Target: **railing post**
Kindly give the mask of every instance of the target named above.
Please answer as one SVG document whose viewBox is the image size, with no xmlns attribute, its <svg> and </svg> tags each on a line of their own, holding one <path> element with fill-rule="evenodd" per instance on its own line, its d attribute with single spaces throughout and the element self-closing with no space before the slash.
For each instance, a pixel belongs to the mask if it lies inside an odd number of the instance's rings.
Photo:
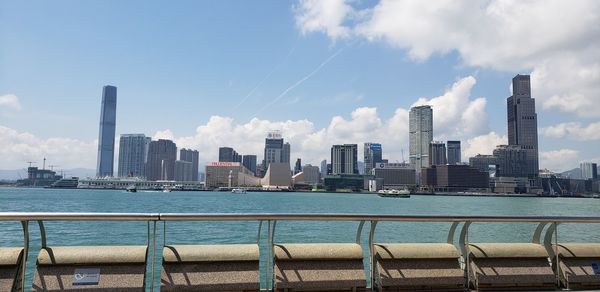
<svg viewBox="0 0 600 292">
<path fill-rule="evenodd" d="M 369 242 L 369 251 L 370 271 L 371 290 L 375 291 L 375 265 L 374 244 L 374 239 L 375 229 L 378 222 L 379 221 L 370 221 Z"/>
<path fill-rule="evenodd" d="M 28 254 L 29 246 L 29 221 L 21 221 L 22 226 L 24 235 L 24 239 L 23 246 L 24 244 L 22 259 L 22 268 L 20 278 L 21 284 L 20 286 L 21 292 L 25 292 L 26 265 L 27 263 Z"/>
<path fill-rule="evenodd" d="M 561 276 L 560 269 L 559 254 L 560 252 L 558 240 L 558 223 L 556 222 L 554 222 L 555 243 L 555 247 L 556 247 L 555 253 L 556 269 L 557 285 L 560 286 L 560 274 Z"/>
<path fill-rule="evenodd" d="M 44 223 L 43 222 L 42 220 L 37 220 L 40 231 L 41 247 L 42 248 L 46 248 L 47 246 L 47 240 Z"/>
<path fill-rule="evenodd" d="M 152 250 L 151 255 L 152 256 L 151 261 L 151 284 L 150 291 L 152 292 L 154 288 L 155 276 L 155 265 L 156 245 L 156 237 L 157 225 L 155 219 L 153 222 Z"/>
</svg>

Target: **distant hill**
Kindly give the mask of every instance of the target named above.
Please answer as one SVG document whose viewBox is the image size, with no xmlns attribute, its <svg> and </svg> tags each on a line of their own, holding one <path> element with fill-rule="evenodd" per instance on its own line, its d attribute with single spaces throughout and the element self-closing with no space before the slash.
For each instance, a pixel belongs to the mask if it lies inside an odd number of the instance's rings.
<svg viewBox="0 0 600 292">
<path fill-rule="evenodd" d="M 562 176 L 565 177 L 575 179 L 582 179 L 582 173 L 580 168 L 575 168 L 561 173 Z"/>
<path fill-rule="evenodd" d="M 27 177 L 27 169 L 18 169 L 16 170 L 0 170 L 0 180 L 15 180 L 25 178 Z M 64 173 L 66 177 L 72 177 L 72 176 L 85 178 L 86 177 L 91 177 L 95 176 L 95 169 L 75 168 L 73 169 L 64 169 Z M 60 170 L 56 172 L 59 174 L 62 172 Z"/>
</svg>

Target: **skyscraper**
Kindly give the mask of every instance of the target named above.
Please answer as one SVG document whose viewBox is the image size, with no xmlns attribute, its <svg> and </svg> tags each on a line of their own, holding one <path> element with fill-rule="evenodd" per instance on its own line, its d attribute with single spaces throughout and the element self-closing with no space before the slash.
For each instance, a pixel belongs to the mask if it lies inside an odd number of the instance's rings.
<svg viewBox="0 0 600 292">
<path fill-rule="evenodd" d="M 157 141 L 151 141 L 149 145 L 146 173 L 148 180 L 174 180 L 175 178 L 174 172 L 175 168 L 175 163 L 177 156 L 177 148 L 175 143 L 170 140 L 160 139 Z"/>
<path fill-rule="evenodd" d="M 526 171 L 527 175 L 530 179 L 538 177 L 539 167 L 538 148 L 537 115 L 535 109 L 535 99 L 531 98 L 530 75 L 516 75 L 512 81 L 513 95 L 507 98 L 507 109 L 508 137 L 509 145 L 518 145 L 526 151 Z"/>
<path fill-rule="evenodd" d="M 241 162 L 241 157 L 233 148 L 229 147 L 220 147 L 219 150 L 219 162 Z"/>
<path fill-rule="evenodd" d="M 333 145 L 331 149 L 331 165 L 332 169 L 331 174 L 335 175 L 342 174 L 358 174 L 357 157 L 357 144 L 345 144 L 343 145 Z"/>
<path fill-rule="evenodd" d="M 147 161 L 148 149 L 151 138 L 147 137 L 143 134 L 121 134 L 119 143 L 118 174 L 119 177 L 146 177 L 145 167 Z"/>
<path fill-rule="evenodd" d="M 428 165 L 446 165 L 447 163 L 446 152 L 446 147 L 444 143 L 442 142 L 436 141 L 432 141 L 429 146 L 430 164 Z"/>
<path fill-rule="evenodd" d="M 453 165 L 461 163 L 461 142 L 459 141 L 447 141 L 447 160 L 448 164 Z"/>
<path fill-rule="evenodd" d="M 296 174 L 302 172 L 302 167 L 301 158 L 298 158 L 296 161 L 294 169 L 294 174 Z"/>
<path fill-rule="evenodd" d="M 193 176 L 192 163 L 192 162 L 180 160 L 176 160 L 174 166 L 174 180 L 177 181 L 192 181 L 193 179 L 192 174 Z"/>
<path fill-rule="evenodd" d="M 115 138 L 116 116 L 117 88 L 113 86 L 107 85 L 103 87 L 99 131 L 97 163 L 96 177 L 113 176 L 114 160 L 114 148 Z"/>
<path fill-rule="evenodd" d="M 289 163 L 289 147 L 286 155 L 287 161 L 283 161 L 282 157 L 284 156 L 284 144 L 282 136 L 280 131 L 273 131 L 268 133 L 265 142 L 263 165 L 263 167 L 266 171 L 270 163 L 278 163 L 285 162 Z"/>
<path fill-rule="evenodd" d="M 328 169 L 327 164 L 327 160 L 322 160 L 320 166 L 321 177 L 322 176 L 324 176 L 328 174 L 327 169 Z"/>
<path fill-rule="evenodd" d="M 429 146 L 433 138 L 433 115 L 432 108 L 429 105 L 423 106 L 412 107 L 409 114 L 409 153 L 410 163 L 415 166 L 417 173 L 421 172 L 421 168 L 429 166 Z"/>
<path fill-rule="evenodd" d="M 597 169 L 597 165 L 596 163 L 588 162 L 581 162 L 580 165 L 581 172 L 583 180 L 584 179 L 597 179 L 598 177 Z"/>
<path fill-rule="evenodd" d="M 184 161 L 190 162 L 191 164 L 191 171 L 190 169 L 191 175 L 191 181 L 198 181 L 199 161 L 199 154 L 198 150 L 186 149 L 185 148 L 180 150 L 180 153 L 179 160 Z"/>
<path fill-rule="evenodd" d="M 382 160 L 382 147 L 380 143 L 376 143 L 366 142 L 364 145 L 364 173 L 369 175 L 373 168 L 375 168 L 376 163 L 380 163 Z"/>
<path fill-rule="evenodd" d="M 243 155 L 242 158 L 242 163 L 244 167 L 249 170 L 255 175 L 256 175 L 257 169 L 257 156 L 255 155 Z"/>
<path fill-rule="evenodd" d="M 283 144 L 283 146 L 281 156 L 281 162 L 284 163 L 290 163 L 291 161 L 290 157 L 291 151 L 291 147 L 289 143 L 287 142 Z"/>
</svg>

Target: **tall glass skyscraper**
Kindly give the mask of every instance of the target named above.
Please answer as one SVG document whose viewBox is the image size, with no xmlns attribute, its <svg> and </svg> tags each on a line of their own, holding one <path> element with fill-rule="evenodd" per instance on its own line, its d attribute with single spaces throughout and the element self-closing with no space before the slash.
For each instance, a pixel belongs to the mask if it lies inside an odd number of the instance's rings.
<svg viewBox="0 0 600 292">
<path fill-rule="evenodd" d="M 333 175 L 346 174 L 359 174 L 357 162 L 357 144 L 344 144 L 342 145 L 333 145 L 331 149 L 331 161 L 332 171 L 331 171 Z"/>
<path fill-rule="evenodd" d="M 157 141 L 151 141 L 149 145 L 148 156 L 146 168 L 147 180 L 174 180 L 175 163 L 177 156 L 177 146 L 172 140 L 160 139 Z"/>
<path fill-rule="evenodd" d="M 191 163 L 191 170 L 190 168 L 191 175 L 190 180 L 193 181 L 198 181 L 199 161 L 199 154 L 198 150 L 186 149 L 185 148 L 180 150 L 180 153 L 179 160 L 189 162 Z"/>
<path fill-rule="evenodd" d="M 538 144 L 537 121 L 537 115 L 535 109 L 535 99 L 531 98 L 530 75 L 516 75 L 512 81 L 513 95 L 507 98 L 507 109 L 508 135 L 509 145 L 518 145 L 527 152 L 526 157 L 526 170 L 528 178 L 537 178 L 539 171 Z"/>
<path fill-rule="evenodd" d="M 147 137 L 143 134 L 122 134 L 120 138 L 119 144 L 118 177 L 146 177 L 145 168 L 147 160 L 148 149 L 151 138 Z"/>
<path fill-rule="evenodd" d="M 97 177 L 113 176 L 114 160 L 115 129 L 116 125 L 116 114 L 117 92 L 117 87 L 108 85 L 103 87 L 99 131 L 97 165 L 97 169 L 96 173 Z"/>
<path fill-rule="evenodd" d="M 447 160 L 448 164 L 453 165 L 455 165 L 461 163 L 461 142 L 459 141 L 447 141 Z"/>
<path fill-rule="evenodd" d="M 373 168 L 375 168 L 376 164 L 382 162 L 382 146 L 380 143 L 376 143 L 366 142 L 363 149 L 364 155 L 364 174 L 370 174 Z"/>
<path fill-rule="evenodd" d="M 415 168 L 418 174 L 423 167 L 428 167 L 430 158 L 429 151 L 429 146 L 433 139 L 433 115 L 432 108 L 429 105 L 423 106 L 412 107 L 409 114 L 409 142 L 410 162 Z"/>
</svg>

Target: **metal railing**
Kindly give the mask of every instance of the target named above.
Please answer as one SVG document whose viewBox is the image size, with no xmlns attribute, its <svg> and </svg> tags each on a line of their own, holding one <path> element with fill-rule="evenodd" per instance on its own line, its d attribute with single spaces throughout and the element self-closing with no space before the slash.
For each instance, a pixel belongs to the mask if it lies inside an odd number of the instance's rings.
<svg viewBox="0 0 600 292">
<path fill-rule="evenodd" d="M 25 278 L 26 264 L 29 247 L 29 222 L 37 221 L 40 231 L 41 248 L 47 247 L 44 221 L 147 221 L 148 231 L 147 245 L 151 250 L 151 278 L 150 290 L 154 290 L 154 272 L 156 249 L 156 223 L 163 221 L 163 245 L 166 245 L 166 221 L 256 221 L 258 225 L 257 245 L 261 243 L 261 231 L 265 222 L 267 226 L 268 259 L 266 263 L 266 269 L 265 282 L 269 291 L 273 286 L 273 273 L 272 269 L 273 249 L 277 221 L 340 221 L 359 222 L 354 243 L 360 244 L 363 230 L 366 222 L 370 223 L 368 242 L 369 246 L 370 280 L 373 287 L 375 259 L 373 252 L 376 227 L 379 222 L 448 222 L 452 223 L 448 232 L 447 243 L 454 244 L 455 233 L 463 222 L 459 237 L 459 245 L 464 261 L 468 263 L 468 255 L 466 248 L 468 244 L 468 234 L 471 223 L 478 222 L 508 222 L 515 223 L 520 222 L 539 223 L 533 234 L 531 242 L 541 244 L 545 246 L 550 256 L 558 259 L 558 255 L 553 249 L 552 240 L 554 236 L 554 248 L 558 242 L 558 225 L 565 223 L 600 223 L 600 217 L 568 216 L 449 216 L 427 215 L 393 215 L 359 214 L 261 213 L 72 213 L 0 212 L 0 221 L 21 221 L 24 237 L 23 242 L 24 250 L 22 262 L 21 287 L 25 292 Z M 468 282 L 468 264 L 465 267 Z M 557 268 L 557 280 L 560 275 Z"/>
</svg>

